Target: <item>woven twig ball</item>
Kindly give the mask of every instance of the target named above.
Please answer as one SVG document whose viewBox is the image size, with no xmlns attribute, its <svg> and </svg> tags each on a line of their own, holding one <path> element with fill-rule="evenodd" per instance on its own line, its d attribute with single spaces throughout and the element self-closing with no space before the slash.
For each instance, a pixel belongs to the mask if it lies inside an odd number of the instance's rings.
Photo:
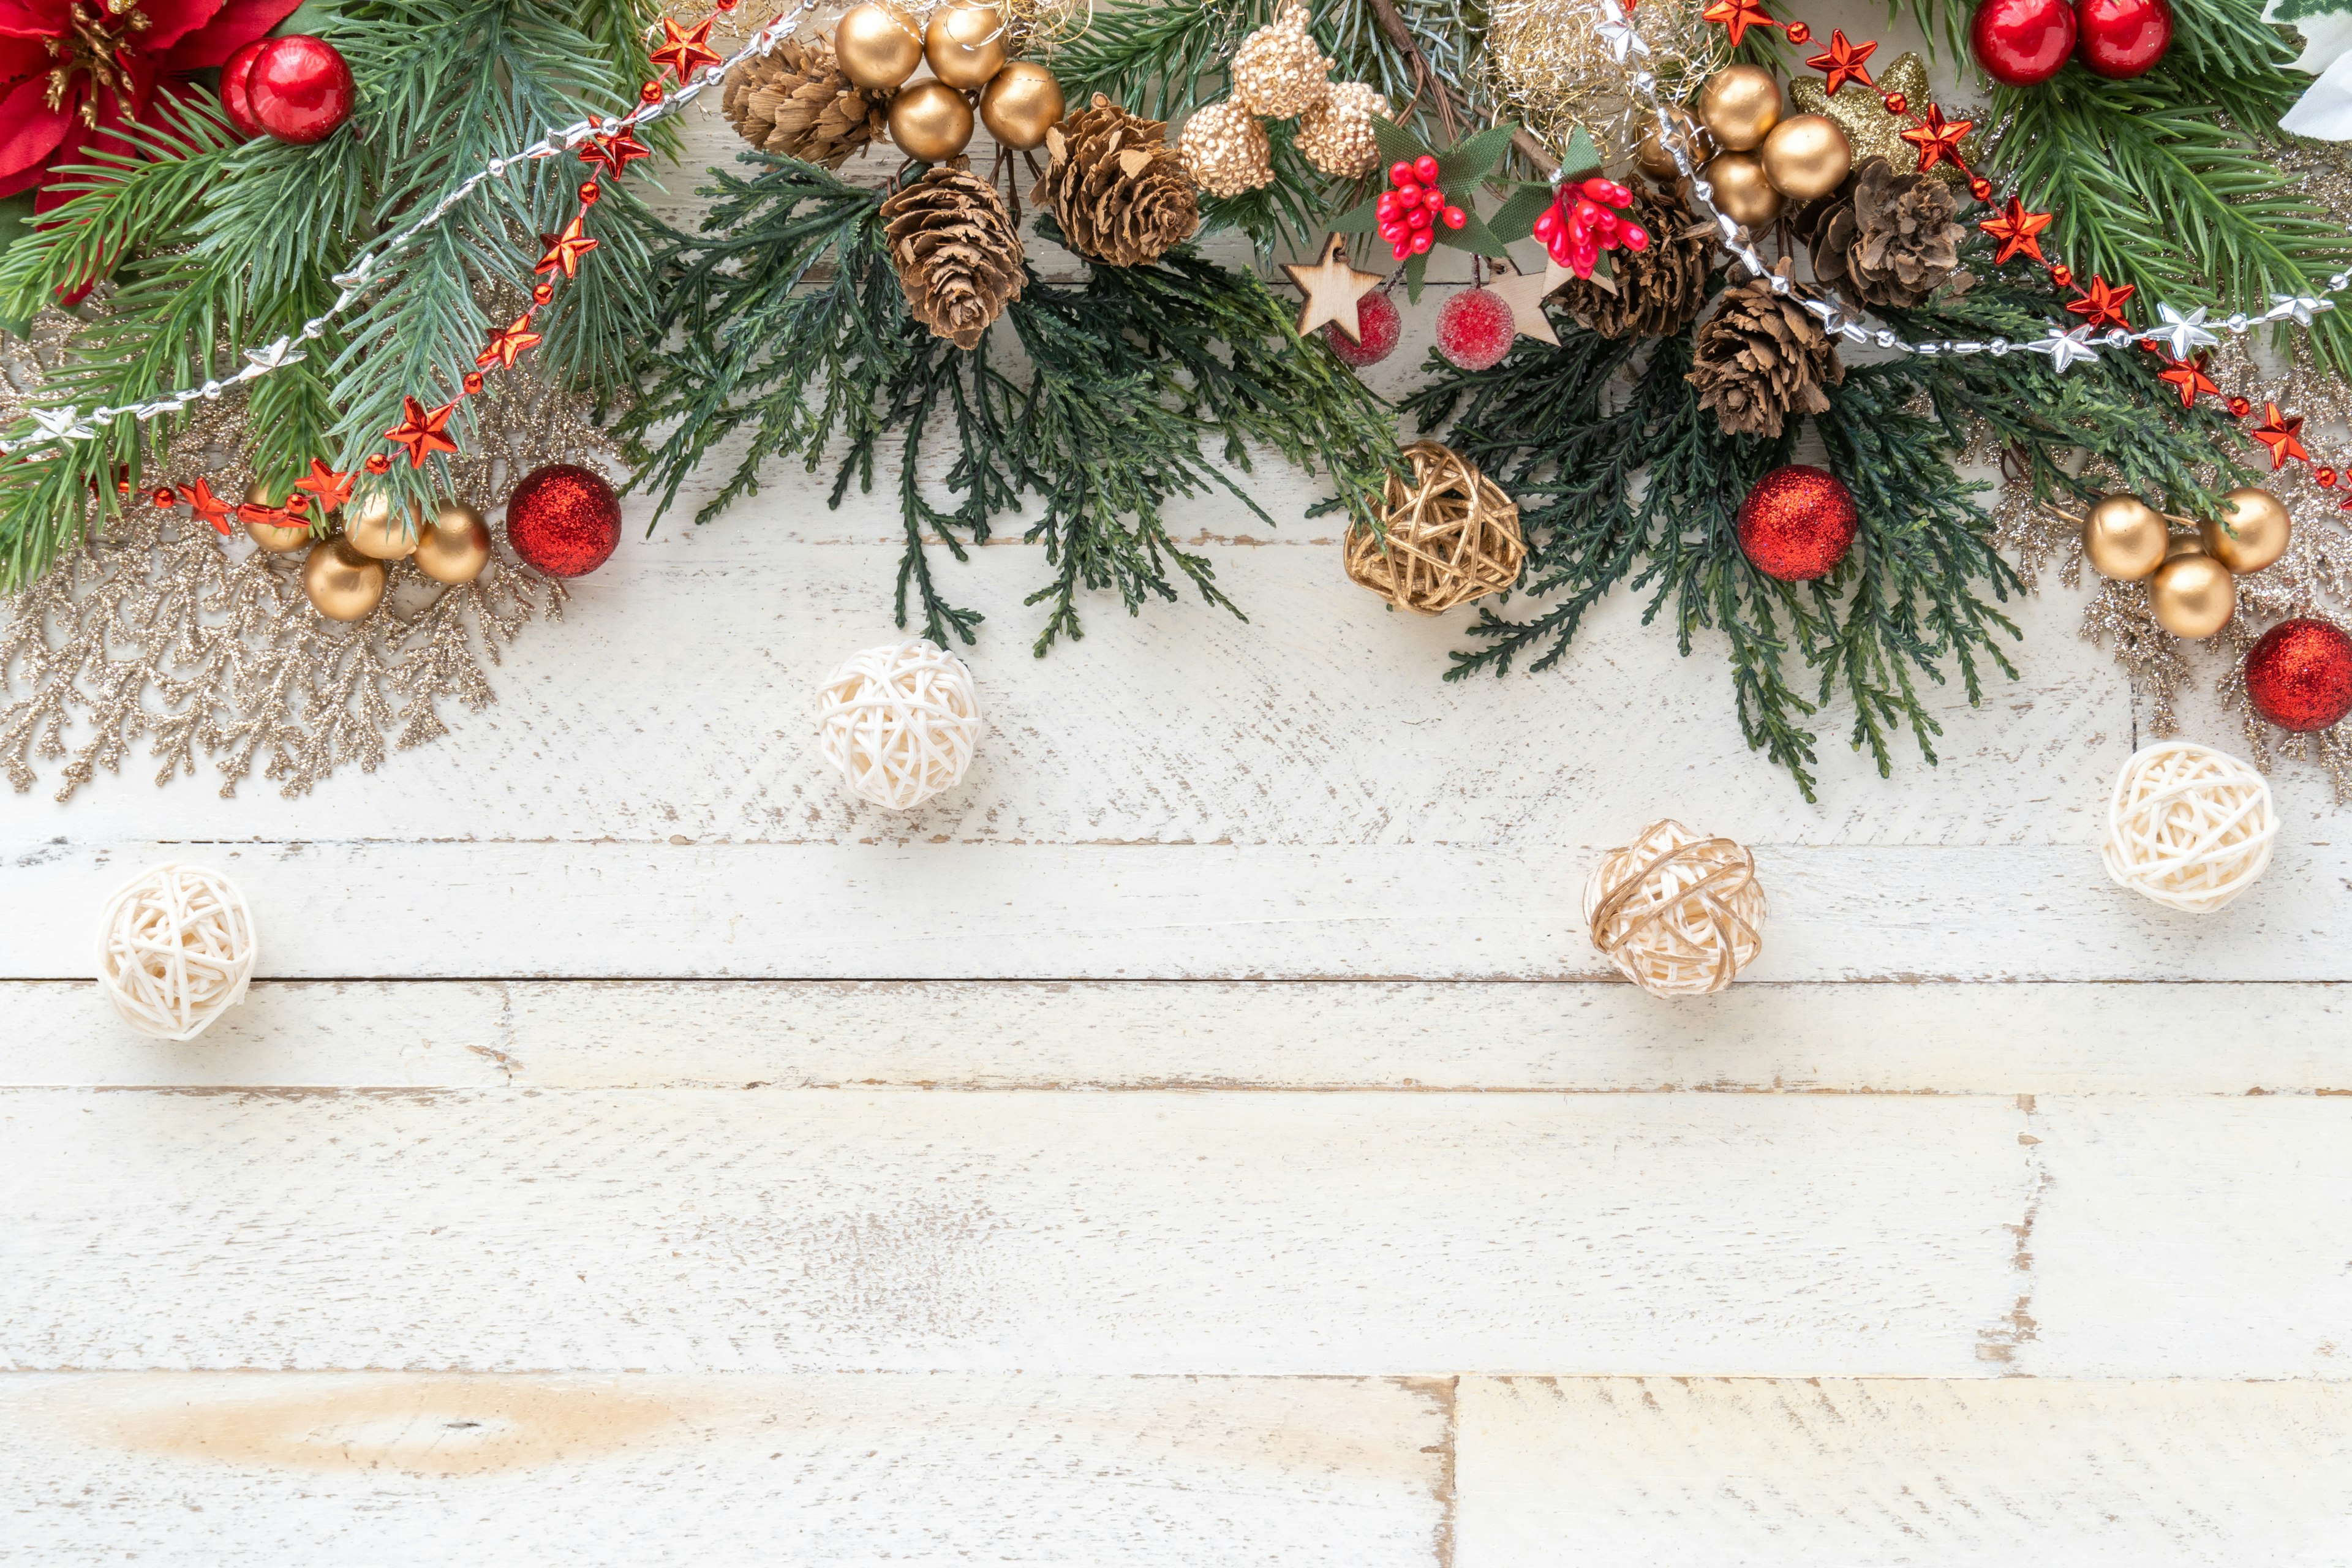
<svg viewBox="0 0 2352 1568">
<path fill-rule="evenodd" d="M 1656 995 L 1701 994 L 1723 990 L 1759 952 L 1766 904 L 1750 850 L 1728 838 L 1699 837 L 1670 818 L 1649 825 L 1634 843 L 1613 850 L 1594 868 L 1585 889 L 1583 910 L 1594 946 L 1633 983 Z"/>
<path fill-rule="evenodd" d="M 196 1037 L 226 1009 L 244 1001 L 258 952 L 253 921 L 241 892 L 225 876 L 203 867 L 173 863 L 142 871 L 109 898 L 101 917 L 97 952 L 98 980 L 121 1018 L 138 1032 L 159 1039 L 184 1041 Z"/>
<path fill-rule="evenodd" d="M 1434 615 L 1511 586 L 1518 577 L 1526 552 L 1517 505 L 1471 462 L 1440 443 L 1423 440 L 1405 448 L 1412 479 L 1391 475 L 1384 498 L 1386 540 L 1361 522 L 1351 527 L 1343 544 L 1347 576 L 1406 610 Z"/>
<path fill-rule="evenodd" d="M 2144 748 L 2127 759 L 2119 773 L 2109 805 L 2109 828 L 2101 854 L 2112 879 L 2168 907 L 2195 913 L 2211 913 L 2231 901 L 2260 878 L 2269 864 L 2278 830 L 2267 779 L 2248 763 L 2204 745 L 2168 740 Z"/>
<path fill-rule="evenodd" d="M 820 740 L 824 755 L 858 796 L 875 805 L 908 810 L 960 783 L 971 762 L 981 730 L 974 680 L 964 662 L 924 638 L 862 650 L 832 672 L 818 694 Z"/>
</svg>

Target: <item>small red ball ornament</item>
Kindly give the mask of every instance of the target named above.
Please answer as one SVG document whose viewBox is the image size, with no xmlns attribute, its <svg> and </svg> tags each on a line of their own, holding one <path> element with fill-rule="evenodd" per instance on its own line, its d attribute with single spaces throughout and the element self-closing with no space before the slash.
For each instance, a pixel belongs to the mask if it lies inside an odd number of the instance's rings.
<svg viewBox="0 0 2352 1568">
<path fill-rule="evenodd" d="M 2174 22 L 2168 0 L 2082 0 L 2078 7 L 2079 56 L 2087 68 L 2103 77 L 2116 79 L 2134 79 L 2148 71 L 2163 58 L 2172 39 Z"/>
<path fill-rule="evenodd" d="M 324 40 L 304 34 L 268 40 L 247 71 L 245 88 L 252 117 L 260 129 L 279 141 L 300 144 L 319 142 L 351 118 L 355 93 L 352 73 L 338 50 Z"/>
<path fill-rule="evenodd" d="M 620 501 L 611 485 L 598 474 L 575 465 L 557 464 L 538 468 L 518 484 L 509 500 L 507 521 L 508 540 L 521 559 L 549 575 L 565 578 L 583 576 L 608 561 L 618 542 L 621 522 Z"/>
<path fill-rule="evenodd" d="M 2076 44 L 2078 18 L 2069 0 L 1980 0 L 1971 17 L 1969 35 L 1972 55 L 1980 68 L 2000 83 L 2028 87 L 2048 80 L 2063 67 Z"/>
<path fill-rule="evenodd" d="M 1845 559 L 1857 534 L 1858 514 L 1849 489 L 1833 475 L 1814 466 L 1792 465 L 1771 471 L 1758 481 L 1739 509 L 1737 530 L 1741 549 L 1759 570 L 1780 582 L 1808 582 L 1827 575 Z"/>
<path fill-rule="evenodd" d="M 2281 622 L 2263 636 L 2248 654 L 2244 670 L 2247 692 L 2254 709 L 2267 721 L 2291 731 L 2305 732 L 2330 728 L 2352 711 L 2352 637 L 2328 622 L 2307 617 Z"/>
<path fill-rule="evenodd" d="M 1442 355 L 1459 369 L 1482 372 L 1500 362 L 1508 353 L 1517 331 L 1508 303 L 1490 289 L 1475 287 L 1454 295 L 1441 310 L 1436 328 L 1437 345 Z"/>
<path fill-rule="evenodd" d="M 1395 349 L 1401 335 L 1401 318 L 1394 305 L 1385 294 L 1378 291 L 1362 296 L 1357 302 L 1359 337 L 1351 340 L 1334 324 L 1325 326 L 1322 333 L 1337 357 L 1351 366 L 1361 369 L 1383 361 Z"/>
<path fill-rule="evenodd" d="M 264 37 L 244 45 L 227 58 L 221 67 L 221 91 L 224 110 L 227 117 L 239 132 L 249 139 L 264 133 L 260 123 L 254 118 L 249 95 L 249 72 L 258 55 L 275 40 Z"/>
</svg>

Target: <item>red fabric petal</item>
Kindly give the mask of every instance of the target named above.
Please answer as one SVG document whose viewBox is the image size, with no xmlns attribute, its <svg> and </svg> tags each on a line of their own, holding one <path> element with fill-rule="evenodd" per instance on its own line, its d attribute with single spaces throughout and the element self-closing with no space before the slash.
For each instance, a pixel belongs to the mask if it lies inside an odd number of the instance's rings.
<svg viewBox="0 0 2352 1568">
<path fill-rule="evenodd" d="M 227 0 L 208 23 L 173 46 L 163 62 L 167 70 L 186 71 L 221 66 L 238 47 L 268 34 L 298 8 L 301 0 Z"/>
<path fill-rule="evenodd" d="M 70 0 L 0 0 L 0 35 L 21 37 L 63 37 L 69 29 Z"/>
<path fill-rule="evenodd" d="M 37 38 L 0 36 L 0 79 L 11 84 L 35 75 L 45 75 L 52 63 L 46 44 Z"/>
<path fill-rule="evenodd" d="M 148 18 L 149 26 L 131 36 L 135 50 L 152 58 L 163 56 L 183 39 L 209 22 L 221 7 L 222 0 L 139 0 L 141 12 Z"/>
<path fill-rule="evenodd" d="M 0 195 L 16 194 L 35 183 L 77 124 L 73 113 L 80 100 L 79 90 L 69 90 L 65 104 L 53 110 L 47 102 L 47 80 L 38 78 L 17 84 L 0 103 Z"/>
</svg>

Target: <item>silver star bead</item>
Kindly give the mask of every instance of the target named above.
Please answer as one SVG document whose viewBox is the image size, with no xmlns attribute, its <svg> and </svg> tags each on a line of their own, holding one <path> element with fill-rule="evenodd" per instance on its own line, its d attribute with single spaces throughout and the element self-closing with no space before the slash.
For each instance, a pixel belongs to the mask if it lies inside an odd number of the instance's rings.
<svg viewBox="0 0 2352 1568">
<path fill-rule="evenodd" d="M 295 350 L 290 336 L 283 336 L 262 348 L 245 350 L 244 357 L 257 373 L 265 373 L 303 360 L 306 356 Z"/>
<path fill-rule="evenodd" d="M 2170 344 L 2173 359 L 2187 359 L 2195 348 L 2218 344 L 2218 337 L 2204 329 L 2207 309 L 2200 307 L 2184 316 L 2168 304 L 2158 306 L 2158 312 L 2164 324 L 2164 330 L 2150 334 L 2152 339 L 2165 341 Z"/>
<path fill-rule="evenodd" d="M 2284 308 L 2285 313 L 2299 324 L 2306 328 L 2313 325 L 2313 312 L 2326 308 L 2325 301 L 2310 296 L 2274 294 L 2271 298 L 2273 308 Z"/>
<path fill-rule="evenodd" d="M 1622 66 L 1633 55 L 1648 56 L 1651 52 L 1650 47 L 1642 39 L 1630 22 L 1620 19 L 1595 23 L 1594 33 L 1610 49 L 1614 60 Z"/>
<path fill-rule="evenodd" d="M 31 410 L 31 417 L 44 437 L 55 440 L 88 440 L 94 433 L 80 425 L 79 410 L 73 405 L 61 408 Z"/>
<path fill-rule="evenodd" d="M 2051 357 L 2054 373 L 2062 374 L 2074 363 L 2093 362 L 2098 357 L 2095 350 L 2088 346 L 2087 340 L 2090 328 L 2085 326 L 2063 333 L 2053 328 L 2045 338 L 2022 345 L 2030 352 Z"/>
</svg>

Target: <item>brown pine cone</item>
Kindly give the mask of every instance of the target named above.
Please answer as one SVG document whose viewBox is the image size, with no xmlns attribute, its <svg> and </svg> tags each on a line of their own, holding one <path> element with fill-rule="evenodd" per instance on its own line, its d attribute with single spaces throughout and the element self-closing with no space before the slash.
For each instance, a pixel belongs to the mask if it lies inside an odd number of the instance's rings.
<svg viewBox="0 0 2352 1568">
<path fill-rule="evenodd" d="M 868 95 L 852 84 L 841 68 L 828 38 L 785 39 L 771 56 L 748 58 L 727 79 L 722 103 L 724 114 L 739 133 L 754 148 L 834 169 L 886 134 L 887 95 Z"/>
<path fill-rule="evenodd" d="M 1779 437 L 1790 415 L 1819 415 L 1830 406 L 1822 386 L 1842 383 L 1844 373 L 1832 341 L 1793 294 L 1775 295 L 1766 279 L 1756 279 L 1725 292 L 1718 311 L 1699 329 L 1694 341 L 1694 368 L 1685 378 L 1698 388 L 1701 406 L 1712 410 L 1727 434 Z M 1790 262 L 1783 258 L 1777 270 L 1786 278 Z"/>
<path fill-rule="evenodd" d="M 1715 229 L 1700 226 L 1680 197 L 1637 185 L 1631 214 L 1651 233 L 1651 244 L 1639 253 L 1621 248 L 1612 253 L 1614 294 L 1589 280 L 1571 279 L 1558 291 L 1560 303 L 1585 328 L 1609 339 L 1663 337 L 1679 332 L 1699 315 L 1708 300 L 1715 245 Z"/>
<path fill-rule="evenodd" d="M 1017 231 L 1003 202 L 989 182 L 967 172 L 940 164 L 892 195 L 880 208 L 887 244 L 914 318 L 966 351 L 976 347 L 990 324 L 1021 294 L 1024 281 L 1024 253 Z"/>
<path fill-rule="evenodd" d="M 1195 231 L 1200 221 L 1192 183 L 1177 152 L 1165 144 L 1165 124 L 1130 114 L 1097 92 L 1089 108 L 1071 115 L 1045 133 L 1050 166 L 1033 192 L 1032 203 L 1051 209 L 1070 248 L 1089 259 L 1120 267 L 1149 265 Z"/>
<path fill-rule="evenodd" d="M 1808 216 L 1810 249 L 1816 279 L 1857 303 L 1884 308 L 1915 308 L 1954 276 L 1966 230 L 1956 219 L 1958 199 L 1951 186 L 1931 176 L 1896 170 L 1885 158 L 1873 158 Z"/>
</svg>

